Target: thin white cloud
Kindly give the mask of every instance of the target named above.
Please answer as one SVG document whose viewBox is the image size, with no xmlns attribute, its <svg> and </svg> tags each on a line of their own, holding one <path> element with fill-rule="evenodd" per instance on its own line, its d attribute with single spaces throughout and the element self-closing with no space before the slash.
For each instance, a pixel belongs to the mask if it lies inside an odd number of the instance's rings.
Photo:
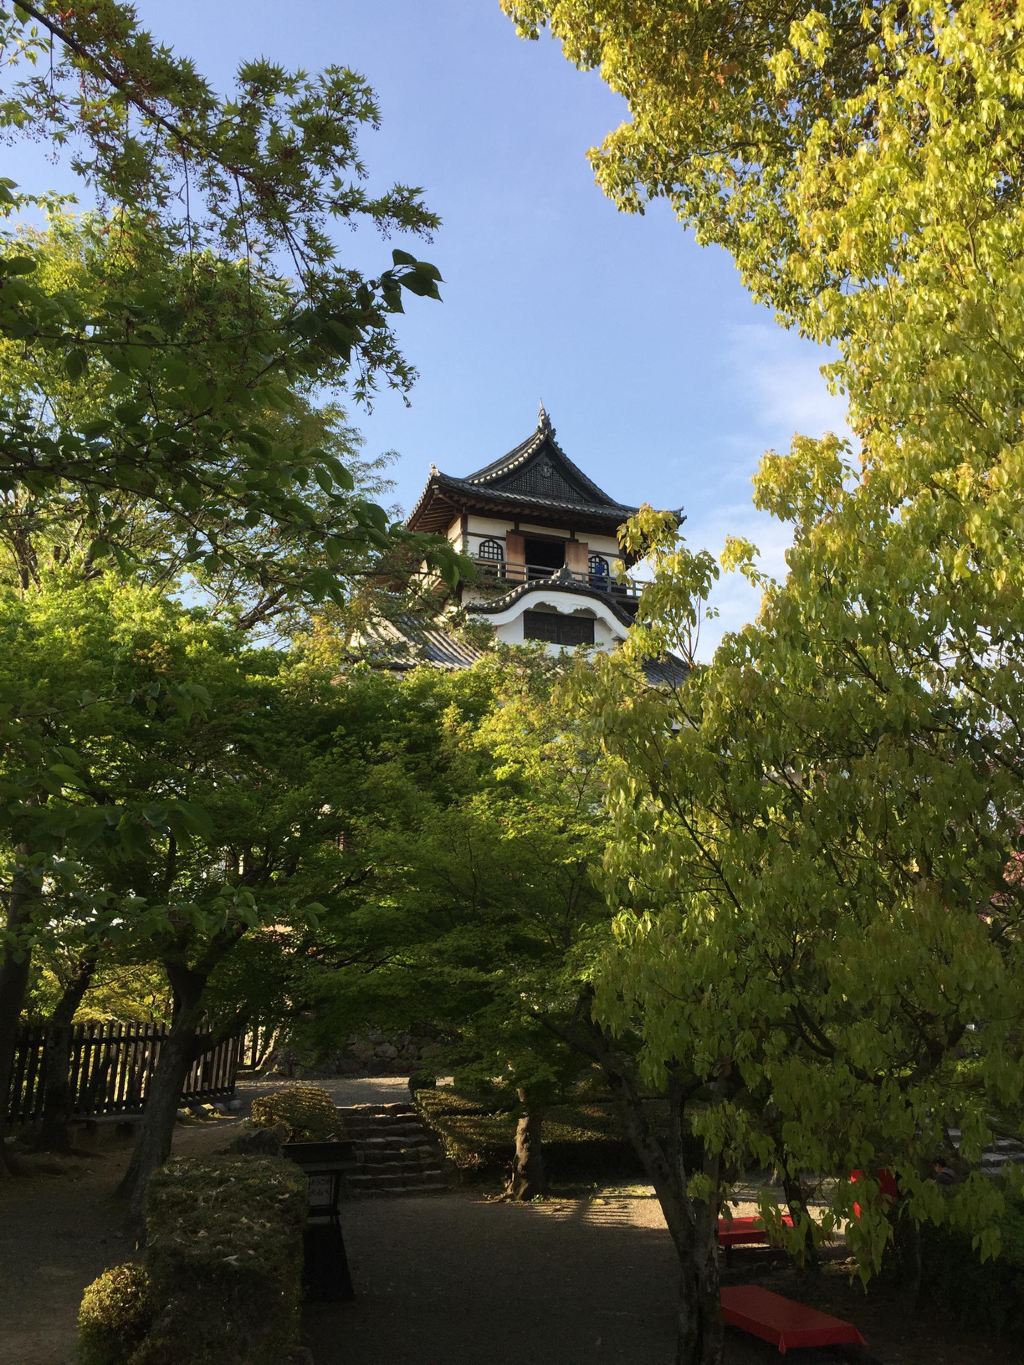
<svg viewBox="0 0 1024 1365">
<path fill-rule="evenodd" d="M 724 362 L 733 378 L 732 387 L 737 399 L 731 426 L 720 434 L 718 448 L 725 457 L 717 471 L 717 494 L 727 493 L 727 501 L 705 498 L 702 506 L 694 506 L 684 529 L 689 545 L 719 554 L 728 535 L 743 537 L 758 546 L 760 568 L 779 580 L 786 576 L 785 554 L 792 540 L 790 527 L 753 507 L 752 488 L 747 502 L 737 499 L 738 488 L 749 484 L 764 453 L 770 449 L 785 451 L 796 434 L 816 437 L 831 432 L 850 438 L 843 399 L 830 393 L 820 370 L 827 357 L 820 348 L 767 322 L 735 325 L 728 330 L 729 345 Z M 761 593 L 738 574 L 723 574 L 711 597 L 719 616 L 703 624 L 698 654 L 708 660 L 723 635 L 757 617 Z"/>
<path fill-rule="evenodd" d="M 745 323 L 728 328 L 727 362 L 739 385 L 748 389 L 750 411 L 748 415 L 756 418 L 758 432 L 771 433 L 768 444 L 788 443 L 794 433 L 817 437 L 829 431 L 848 435 L 844 399 L 829 392 L 820 367 L 829 359 L 820 347 L 769 323 Z"/>
<path fill-rule="evenodd" d="M 778 580 L 784 578 L 787 570 L 785 555 L 791 541 L 790 527 L 757 510 L 751 503 L 729 505 L 715 509 L 706 516 L 692 519 L 684 527 L 688 544 L 694 549 L 705 548 L 717 556 L 721 551 L 728 536 L 737 536 L 752 542 L 759 550 L 758 564 L 762 570 Z M 712 591 L 710 602 L 719 615 L 704 622 L 701 631 L 698 653 L 706 662 L 725 633 L 739 628 L 756 617 L 760 603 L 760 591 L 747 582 L 739 573 L 723 573 Z"/>
</svg>

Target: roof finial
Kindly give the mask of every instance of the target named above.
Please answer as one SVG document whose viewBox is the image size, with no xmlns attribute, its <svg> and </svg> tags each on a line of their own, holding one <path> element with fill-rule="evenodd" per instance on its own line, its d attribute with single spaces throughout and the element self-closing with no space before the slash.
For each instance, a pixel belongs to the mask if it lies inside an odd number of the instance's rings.
<svg viewBox="0 0 1024 1365">
<path fill-rule="evenodd" d="M 544 405 L 543 400 L 539 402 L 538 427 L 539 430 L 551 429 L 551 422 Z"/>
</svg>

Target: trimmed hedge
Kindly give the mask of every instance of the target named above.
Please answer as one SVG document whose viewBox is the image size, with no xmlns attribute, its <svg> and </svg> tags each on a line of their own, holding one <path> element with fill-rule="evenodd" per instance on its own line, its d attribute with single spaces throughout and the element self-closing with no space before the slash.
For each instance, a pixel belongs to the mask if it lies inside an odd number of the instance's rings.
<svg viewBox="0 0 1024 1365">
<path fill-rule="evenodd" d="M 274 1157 L 221 1156 L 208 1160 L 180 1159 L 171 1162 L 150 1179 L 147 1204 L 147 1267 L 157 1308 L 151 1331 L 130 1365 L 280 1365 L 298 1341 L 303 1235 L 307 1206 L 306 1178 L 292 1162 Z"/>
<path fill-rule="evenodd" d="M 338 1136 L 344 1128 L 331 1095 L 323 1088 L 303 1083 L 297 1083 L 252 1100 L 251 1121 L 256 1128 L 272 1128 L 281 1123 L 288 1125 L 289 1141 L 324 1141 Z"/>
<path fill-rule="evenodd" d="M 85 1289 L 78 1313 L 77 1355 L 81 1365 L 129 1365 L 150 1330 L 154 1315 L 154 1307 L 148 1273 L 142 1265 L 126 1263 L 109 1268 Z"/>
<path fill-rule="evenodd" d="M 545 1111 L 542 1127 L 542 1141 L 549 1178 L 568 1179 L 642 1174 L 642 1168 L 628 1140 L 623 1136 L 612 1104 L 588 1100 L 552 1106 Z M 448 1087 L 416 1091 L 414 1100 L 426 1124 L 436 1133 L 447 1159 L 460 1171 L 492 1175 L 506 1169 L 512 1161 L 517 1115 L 511 1111 L 494 1113 L 485 1103 Z"/>
</svg>

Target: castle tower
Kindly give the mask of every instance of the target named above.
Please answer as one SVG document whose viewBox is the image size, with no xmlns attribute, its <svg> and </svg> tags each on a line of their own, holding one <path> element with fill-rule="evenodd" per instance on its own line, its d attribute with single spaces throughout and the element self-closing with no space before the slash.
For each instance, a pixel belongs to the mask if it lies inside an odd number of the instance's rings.
<svg viewBox="0 0 1024 1365">
<path fill-rule="evenodd" d="M 501 458 L 461 478 L 432 469 L 425 487 L 407 522 L 410 529 L 444 535 L 477 565 L 477 580 L 459 589 L 459 602 L 470 617 L 487 622 L 504 643 L 544 642 L 552 654 L 577 644 L 610 651 L 622 642 L 635 614 L 640 588 L 624 574 L 631 564 L 618 542 L 618 530 L 638 509 L 618 502 L 594 483 L 562 450 L 543 404 L 533 433 Z"/>
</svg>

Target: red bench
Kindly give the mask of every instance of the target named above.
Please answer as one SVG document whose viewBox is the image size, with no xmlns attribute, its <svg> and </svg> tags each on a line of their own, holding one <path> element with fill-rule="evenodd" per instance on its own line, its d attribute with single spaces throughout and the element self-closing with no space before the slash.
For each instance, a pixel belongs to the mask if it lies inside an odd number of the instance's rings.
<svg viewBox="0 0 1024 1365">
<path fill-rule="evenodd" d="M 740 1285 L 721 1289 L 722 1322 L 776 1346 L 780 1354 L 786 1354 L 789 1349 L 822 1346 L 843 1345 L 866 1346 L 865 1339 L 853 1325 L 754 1285 Z"/>
<path fill-rule="evenodd" d="M 727 1248 L 737 1245 L 747 1245 L 766 1244 L 769 1240 L 768 1233 L 763 1220 L 758 1216 L 751 1217 L 719 1218 L 717 1224 L 718 1242 Z M 781 1219 L 783 1226 L 793 1228 L 793 1218 L 788 1214 Z"/>
</svg>

